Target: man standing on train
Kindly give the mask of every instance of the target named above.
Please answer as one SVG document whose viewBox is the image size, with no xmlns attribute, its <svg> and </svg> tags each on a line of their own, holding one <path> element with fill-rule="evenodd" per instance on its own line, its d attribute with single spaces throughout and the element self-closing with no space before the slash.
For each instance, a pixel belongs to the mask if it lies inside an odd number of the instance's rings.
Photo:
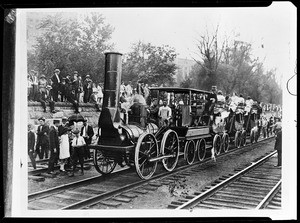
<svg viewBox="0 0 300 223">
<path fill-rule="evenodd" d="M 160 107 L 158 112 L 158 116 L 160 119 L 160 123 L 159 121 L 160 126 L 167 125 L 172 116 L 172 112 L 170 107 L 167 105 L 167 101 L 165 99 L 163 102 L 163 106 Z"/>
</svg>

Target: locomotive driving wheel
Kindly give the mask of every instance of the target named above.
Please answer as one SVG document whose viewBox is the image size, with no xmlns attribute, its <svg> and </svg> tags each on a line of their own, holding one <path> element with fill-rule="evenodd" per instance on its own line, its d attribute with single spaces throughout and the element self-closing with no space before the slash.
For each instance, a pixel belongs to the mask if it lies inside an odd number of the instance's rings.
<svg viewBox="0 0 300 223">
<path fill-rule="evenodd" d="M 157 165 L 157 161 L 150 162 L 150 159 L 157 158 L 158 156 L 158 144 L 153 134 L 149 133 L 143 133 L 138 139 L 138 141 L 135 150 L 135 165 L 136 171 L 138 175 L 141 179 L 150 179 L 151 177 L 154 173 L 156 169 Z"/>
<path fill-rule="evenodd" d="M 216 154 L 217 155 L 219 155 L 221 150 L 221 139 L 220 135 L 216 134 L 214 137 L 213 142 L 213 147 Z"/>
<path fill-rule="evenodd" d="M 222 148 L 225 153 L 228 152 L 229 146 L 229 135 L 226 133 L 224 133 L 222 137 Z"/>
<path fill-rule="evenodd" d="M 197 153 L 199 161 L 203 161 L 205 157 L 206 153 L 206 143 L 205 139 L 201 139 L 199 140 L 198 140 L 196 145 L 197 151 Z"/>
<path fill-rule="evenodd" d="M 240 144 L 241 138 L 241 132 L 240 131 L 236 131 L 235 136 L 234 143 L 235 141 L 235 147 L 240 148 L 240 146 L 241 142 Z"/>
<path fill-rule="evenodd" d="M 241 134 L 240 142 L 240 146 L 245 146 L 246 144 L 246 132 L 244 129 Z"/>
<path fill-rule="evenodd" d="M 114 159 L 110 157 L 105 155 L 101 150 L 95 149 L 93 153 L 93 160 L 95 168 L 98 172 L 104 175 L 111 173 L 114 169 L 117 163 L 116 163 Z"/>
<path fill-rule="evenodd" d="M 176 132 L 172 130 L 168 130 L 168 131 L 164 133 L 161 144 L 161 151 L 162 155 L 172 155 L 172 157 L 166 158 L 162 160 L 163 165 L 166 170 L 168 171 L 172 171 L 176 166 L 178 161 L 179 153 L 179 140 Z"/>
<path fill-rule="evenodd" d="M 184 154 L 185 152 L 185 158 L 188 164 L 190 165 L 194 162 L 196 155 L 195 144 L 193 140 L 190 140 L 186 142 L 185 145 Z"/>
</svg>

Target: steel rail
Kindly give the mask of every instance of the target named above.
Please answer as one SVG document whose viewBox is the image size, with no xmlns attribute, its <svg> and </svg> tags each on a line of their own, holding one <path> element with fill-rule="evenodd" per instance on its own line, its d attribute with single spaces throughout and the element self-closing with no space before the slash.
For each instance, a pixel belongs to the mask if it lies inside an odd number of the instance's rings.
<svg viewBox="0 0 300 223">
<path fill-rule="evenodd" d="M 112 196 L 125 191 L 141 185 L 153 180 L 166 177 L 171 176 L 179 172 L 193 167 L 200 164 L 204 164 L 210 161 L 212 159 L 209 157 L 201 161 L 197 161 L 190 165 L 186 165 L 178 167 L 171 172 L 165 172 L 158 174 L 147 180 L 141 180 L 138 182 L 133 183 L 120 188 L 114 191 L 107 192 L 103 194 L 95 196 L 68 206 L 61 209 L 71 209 L 78 208 L 90 205 L 91 203 L 95 202 Z M 90 183 L 97 180 L 101 180 L 104 176 L 102 175 L 94 177 L 91 177 L 87 179 L 77 181 L 41 191 L 33 193 L 28 195 L 28 199 L 30 201 L 49 196 L 49 195 L 58 193 L 67 189 Z M 131 171 L 131 168 L 125 166 L 125 168 L 117 170 L 110 174 L 105 176 L 105 180 L 109 177 L 112 178 L 119 174 L 123 174 Z M 230 149 L 227 153 L 222 153 L 217 157 L 222 157 L 240 150 L 256 145 L 257 144 L 246 144 L 248 145 L 238 148 L 234 148 Z M 267 141 L 272 140 L 272 137 L 266 138 L 257 142 L 262 143 L 263 141 Z"/>
<path fill-rule="evenodd" d="M 186 209 L 191 207 L 197 204 L 201 200 L 212 194 L 213 194 L 217 191 L 222 188 L 230 182 L 231 182 L 243 175 L 245 173 L 255 168 L 267 160 L 272 156 L 278 152 L 276 151 L 274 151 L 256 162 L 252 162 L 251 165 L 240 171 L 230 177 L 219 183 L 213 186 L 209 189 L 185 203 L 177 207 L 176 209 Z"/>
<path fill-rule="evenodd" d="M 141 180 L 138 182 L 133 183 L 122 187 L 116 190 L 108 192 L 88 198 L 82 201 L 80 201 L 76 203 L 63 208 L 61 208 L 61 210 L 72 209 L 79 209 L 87 206 L 91 206 L 96 204 L 100 202 L 99 201 L 104 199 L 110 197 L 114 196 L 132 189 L 132 188 L 140 186 L 149 182 L 153 180 L 155 180 L 169 176 L 175 175 L 175 174 L 184 170 L 187 169 L 191 168 L 197 165 L 206 163 L 210 161 L 212 159 L 208 158 L 207 158 L 203 161 L 199 161 L 194 163 L 190 165 L 185 165 L 178 168 L 177 168 L 171 172 L 165 172 L 155 175 L 151 178 L 146 180 Z M 239 150 L 249 147 L 254 145 L 253 144 L 249 144 L 247 145 L 239 148 L 235 148 L 226 153 L 219 155 L 219 157 L 222 157 L 235 152 Z M 258 142 L 258 143 L 264 141 L 268 140 L 271 138 L 267 138 Z"/>
<path fill-rule="evenodd" d="M 276 194 L 280 188 L 281 186 L 282 180 L 280 180 L 271 190 L 259 204 L 255 209 L 256 209 L 256 210 L 265 208 L 269 202 Z"/>
</svg>

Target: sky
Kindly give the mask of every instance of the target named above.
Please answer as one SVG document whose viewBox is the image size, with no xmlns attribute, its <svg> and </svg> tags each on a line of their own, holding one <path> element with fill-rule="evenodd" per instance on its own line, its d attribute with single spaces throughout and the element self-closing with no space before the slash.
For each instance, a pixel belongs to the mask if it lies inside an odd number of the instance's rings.
<svg viewBox="0 0 300 223">
<path fill-rule="evenodd" d="M 168 45 L 175 48 L 179 58 L 186 58 L 191 59 L 197 57 L 196 52 L 196 44 L 199 37 L 207 32 L 213 33 L 218 25 L 219 27 L 219 38 L 222 43 L 222 37 L 227 36 L 232 40 L 235 39 L 253 44 L 252 45 L 254 59 L 258 57 L 263 62 L 266 70 L 276 69 L 277 80 L 281 80 L 282 76 L 288 74 L 289 77 L 293 74 L 296 58 L 296 8 L 290 2 L 274 2 L 271 6 L 259 8 L 255 7 L 241 8 L 98 8 L 94 9 L 90 8 L 86 9 L 57 9 L 57 11 L 87 13 L 93 11 L 101 13 L 104 17 L 106 23 L 114 27 L 111 42 L 115 44 L 115 51 L 123 53 L 129 52 L 132 44 L 140 40 L 155 45 Z M 35 10 L 39 12 L 48 11 L 48 9 Z"/>
</svg>

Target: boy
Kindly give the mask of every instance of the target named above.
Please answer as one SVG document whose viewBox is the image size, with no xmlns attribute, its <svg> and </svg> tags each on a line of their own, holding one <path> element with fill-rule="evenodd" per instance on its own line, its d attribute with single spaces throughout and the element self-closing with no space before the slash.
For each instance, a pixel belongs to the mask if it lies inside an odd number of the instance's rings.
<svg viewBox="0 0 300 223">
<path fill-rule="evenodd" d="M 74 176 L 75 168 L 76 170 L 76 168 L 78 158 L 81 166 L 81 175 L 85 174 L 84 173 L 83 171 L 84 157 L 84 149 L 86 144 L 84 138 L 78 134 L 81 132 L 77 129 L 76 128 L 73 132 L 75 135 L 74 139 L 72 141 L 73 152 L 72 156 L 73 164 L 73 172 L 69 175 L 70 177 Z"/>
</svg>

